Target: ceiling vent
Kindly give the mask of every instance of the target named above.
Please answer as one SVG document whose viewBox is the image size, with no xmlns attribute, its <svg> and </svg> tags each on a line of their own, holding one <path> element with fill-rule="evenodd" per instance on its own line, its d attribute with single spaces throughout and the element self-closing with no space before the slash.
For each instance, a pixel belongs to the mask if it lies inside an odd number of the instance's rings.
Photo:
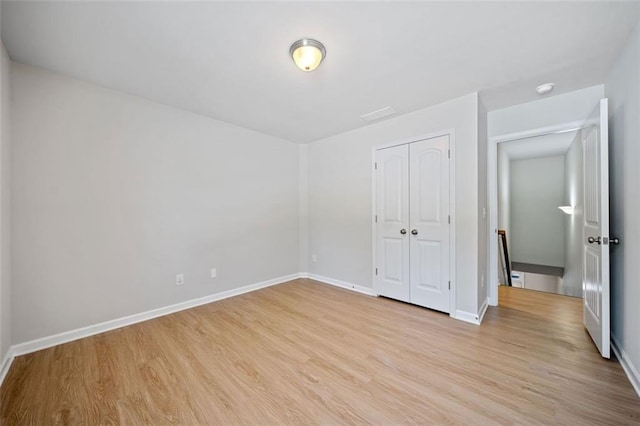
<svg viewBox="0 0 640 426">
<path fill-rule="evenodd" d="M 393 108 L 389 107 L 386 107 L 381 109 L 365 114 L 359 117 L 362 119 L 369 122 L 375 121 L 388 116 L 395 114 L 396 112 Z"/>
</svg>

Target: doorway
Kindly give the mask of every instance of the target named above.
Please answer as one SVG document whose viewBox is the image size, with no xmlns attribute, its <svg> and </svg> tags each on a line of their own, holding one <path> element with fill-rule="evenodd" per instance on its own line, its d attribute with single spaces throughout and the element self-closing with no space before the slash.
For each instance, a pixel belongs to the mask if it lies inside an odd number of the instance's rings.
<svg viewBox="0 0 640 426">
<path fill-rule="evenodd" d="M 562 126 L 544 131 L 529 131 L 519 137 L 494 138 L 490 141 L 488 149 L 488 164 L 490 184 L 490 223 L 497 234 L 497 168 L 498 144 L 512 140 L 524 139 L 551 134 L 577 131 L 575 138 L 579 143 L 582 154 L 582 166 L 583 206 L 558 206 L 568 214 L 582 213 L 582 219 L 576 222 L 580 222 L 580 255 L 582 259 L 582 266 L 583 322 L 604 359 L 610 357 L 610 321 L 609 254 L 610 244 L 618 244 L 619 239 L 609 236 L 608 119 L 608 100 L 605 98 L 600 100 L 590 114 L 576 126 Z M 498 302 L 497 262 L 490 261 L 490 273 L 495 271 L 495 286 L 491 286 L 490 301 L 496 306 Z M 490 253 L 496 254 L 497 245 L 490 239 L 489 245 Z"/>
<path fill-rule="evenodd" d="M 507 237 L 503 248 L 508 247 L 511 264 L 509 269 L 500 255 L 499 282 L 504 285 L 577 297 L 582 297 L 581 217 L 582 207 L 582 150 L 580 130 L 574 130 L 500 142 L 497 149 L 498 193 L 498 228 Z"/>
</svg>

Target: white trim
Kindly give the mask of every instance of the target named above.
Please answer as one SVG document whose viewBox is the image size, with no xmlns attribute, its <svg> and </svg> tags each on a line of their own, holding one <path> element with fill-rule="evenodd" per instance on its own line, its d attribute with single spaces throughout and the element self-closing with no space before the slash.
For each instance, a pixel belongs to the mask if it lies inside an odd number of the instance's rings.
<svg viewBox="0 0 640 426">
<path fill-rule="evenodd" d="M 479 311 L 479 323 L 481 323 L 487 311 L 489 304 L 489 297 L 487 296 L 484 301 Z"/>
<path fill-rule="evenodd" d="M 631 360 L 622 347 L 614 335 L 612 333 L 611 338 L 611 348 L 619 361 L 622 367 L 638 396 L 640 396 L 640 375 L 639 371 L 633 364 Z"/>
<path fill-rule="evenodd" d="M 456 229 L 457 225 L 456 204 L 456 154 L 457 156 L 456 146 L 455 129 L 451 129 L 447 131 L 449 135 L 449 148 L 450 152 L 449 175 L 449 213 L 451 218 L 450 229 L 450 268 L 449 275 L 451 284 L 450 293 L 450 318 L 453 312 L 457 312 L 457 279 L 456 270 L 457 272 L 456 255 L 457 251 L 456 246 Z"/>
<path fill-rule="evenodd" d="M 406 145 L 412 143 L 435 138 L 448 135 L 453 135 L 455 131 L 453 128 L 451 128 L 430 133 L 406 138 L 400 140 L 389 142 L 379 144 L 372 147 L 372 151 L 374 154 L 374 160 L 375 158 L 375 151 L 383 149 L 402 145 Z"/>
<path fill-rule="evenodd" d="M 498 256 L 498 241 L 497 237 L 498 223 L 498 188 L 497 165 L 497 146 L 498 142 L 490 139 L 488 143 L 487 152 L 487 163 L 488 195 L 489 224 L 488 222 L 488 260 L 489 260 L 487 281 L 489 304 L 493 306 L 498 306 L 499 265 Z"/>
<path fill-rule="evenodd" d="M 373 287 L 372 294 L 377 295 L 376 286 L 375 272 L 377 260 L 377 251 L 376 238 L 377 232 L 375 220 L 376 210 L 376 171 L 375 167 L 376 157 L 376 151 L 383 149 L 412 143 L 448 135 L 449 139 L 450 160 L 449 167 L 449 213 L 451 218 L 450 235 L 450 268 L 449 275 L 451 284 L 449 314 L 451 318 L 456 318 L 457 297 L 456 264 L 456 224 L 457 220 L 455 207 L 456 203 L 456 178 L 456 169 L 455 128 L 450 128 L 423 135 L 411 137 L 396 141 L 372 146 L 371 173 L 372 203 L 372 214 L 371 218 L 372 226 L 372 267 Z"/>
<path fill-rule="evenodd" d="M 317 281 L 352 291 L 371 296 L 375 296 L 373 289 L 355 284 L 327 277 L 309 273 L 307 278 Z"/>
<path fill-rule="evenodd" d="M 371 272 L 372 280 L 371 284 L 375 295 L 379 295 L 376 289 L 376 285 L 377 253 L 377 225 L 376 221 L 377 209 L 376 210 L 377 202 L 377 184 L 376 173 L 377 169 L 376 160 L 376 153 L 379 148 L 374 146 L 371 151 L 371 191 L 372 195 L 371 200 L 372 200 L 371 209 L 372 213 L 371 220 L 372 253 L 372 268 Z"/>
<path fill-rule="evenodd" d="M 26 354 L 76 340 L 105 332 L 191 308 L 239 295 L 300 278 L 300 274 L 297 273 L 241 287 L 167 306 L 85 327 L 56 334 L 18 344 L 12 346 L 10 351 L 14 357 Z"/>
<path fill-rule="evenodd" d="M 488 246 L 489 270 L 487 283 L 488 287 L 489 304 L 492 306 L 498 306 L 498 278 L 499 274 L 498 247 L 497 233 L 498 225 L 498 200 L 497 157 L 497 148 L 499 143 L 529 138 L 551 134 L 571 131 L 581 129 L 585 124 L 585 120 L 579 120 L 556 125 L 527 130 L 508 134 L 499 135 L 488 138 L 487 157 L 488 190 L 489 200 L 489 204 L 488 208 L 489 212 Z"/>
<path fill-rule="evenodd" d="M 586 120 L 577 120 L 579 121 L 574 121 L 557 125 L 547 126 L 545 127 L 506 134 L 494 136 L 488 140 L 493 143 L 498 143 L 517 140 L 530 138 L 552 134 L 568 132 L 579 130 L 585 126 Z"/>
<path fill-rule="evenodd" d="M 0 365 L 0 386 L 1 386 L 10 368 L 15 357 L 14 351 L 13 347 L 10 347 Z"/>
<path fill-rule="evenodd" d="M 452 315 L 453 318 L 459 320 L 470 323 L 476 325 L 480 325 L 480 320 L 478 315 L 464 311 L 458 310 L 455 312 L 455 316 Z"/>
</svg>

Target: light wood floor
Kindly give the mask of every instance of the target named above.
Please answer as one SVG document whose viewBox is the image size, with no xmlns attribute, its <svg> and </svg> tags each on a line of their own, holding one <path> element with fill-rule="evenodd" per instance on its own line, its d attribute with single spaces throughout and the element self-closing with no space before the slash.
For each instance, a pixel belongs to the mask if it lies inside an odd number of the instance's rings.
<svg viewBox="0 0 640 426">
<path fill-rule="evenodd" d="M 500 288 L 501 307 L 490 308 L 481 327 L 453 320 L 446 315 L 382 298 L 370 297 L 307 280 L 298 280 L 16 358 L 0 392 L 0 421 L 3 425 L 22 424 L 237 424 L 346 423 L 405 424 L 409 423 L 508 424 L 639 424 L 640 402 L 617 361 L 602 360 L 582 327 L 580 299 L 510 288 Z"/>
</svg>

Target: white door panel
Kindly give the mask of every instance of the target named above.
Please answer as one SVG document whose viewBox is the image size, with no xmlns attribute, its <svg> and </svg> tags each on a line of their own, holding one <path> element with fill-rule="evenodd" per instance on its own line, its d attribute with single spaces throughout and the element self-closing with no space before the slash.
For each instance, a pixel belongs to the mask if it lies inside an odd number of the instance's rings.
<svg viewBox="0 0 640 426">
<path fill-rule="evenodd" d="M 610 271 L 609 234 L 608 149 L 608 106 L 607 99 L 603 99 L 587 122 L 587 127 L 582 130 L 583 139 L 584 179 L 583 266 L 583 312 L 584 324 L 603 357 L 610 358 L 610 310 L 609 275 Z"/>
<path fill-rule="evenodd" d="M 383 250 L 384 264 L 381 272 L 385 280 L 393 282 L 398 285 L 402 285 L 404 280 L 405 272 L 403 269 L 404 261 L 405 243 L 402 238 L 393 238 L 385 237 L 383 240 Z"/>
<path fill-rule="evenodd" d="M 441 243 L 437 241 L 431 241 L 419 240 L 416 244 L 419 248 L 418 256 L 420 268 L 416 277 L 415 286 L 419 287 L 426 290 L 439 292 L 443 291 L 441 265 L 443 256 Z"/>
<path fill-rule="evenodd" d="M 409 240 L 407 231 L 409 222 L 409 151 L 407 145 L 390 148 L 376 151 L 376 234 L 377 260 L 376 264 L 375 287 L 377 294 L 408 302 L 410 298 L 409 273 Z"/>
<path fill-rule="evenodd" d="M 449 220 L 449 136 L 443 136 L 410 144 L 410 207 L 409 211 L 411 234 L 410 238 L 411 292 L 411 302 L 423 306 L 444 312 L 449 312 L 449 241 L 450 237 Z"/>
</svg>

